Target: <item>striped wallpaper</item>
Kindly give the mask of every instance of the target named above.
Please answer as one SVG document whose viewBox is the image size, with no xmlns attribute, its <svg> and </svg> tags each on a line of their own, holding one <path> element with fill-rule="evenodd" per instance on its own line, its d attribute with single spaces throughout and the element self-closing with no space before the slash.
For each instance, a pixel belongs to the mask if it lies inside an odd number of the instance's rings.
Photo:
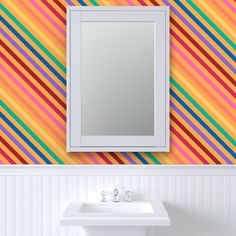
<svg viewBox="0 0 236 236">
<path fill-rule="evenodd" d="M 235 136 L 236 132 L 235 113 L 235 47 L 236 35 L 235 29 L 236 21 L 236 3 L 232 0 L 144 0 L 3 0 L 1 4 L 2 61 L 1 66 L 1 131 L 1 149 L 0 164 L 236 164 L 235 149 Z M 66 122 L 66 65 L 65 61 L 66 45 L 65 37 L 66 23 L 66 9 L 67 5 L 88 6 L 152 6 L 167 5 L 171 7 L 171 75 L 170 79 L 171 87 L 170 91 L 171 97 L 171 153 L 66 153 L 66 136 L 65 132 Z"/>
</svg>

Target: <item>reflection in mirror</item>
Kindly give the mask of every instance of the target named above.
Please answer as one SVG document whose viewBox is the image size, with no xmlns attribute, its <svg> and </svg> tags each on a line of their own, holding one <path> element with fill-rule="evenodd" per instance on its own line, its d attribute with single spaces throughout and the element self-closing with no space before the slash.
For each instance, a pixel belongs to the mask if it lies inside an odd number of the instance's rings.
<svg viewBox="0 0 236 236">
<path fill-rule="evenodd" d="M 154 135 L 154 36 L 154 23 L 150 22 L 82 22 L 82 135 L 88 136 L 95 135 L 99 135 L 103 136 L 108 135 Z"/>
</svg>

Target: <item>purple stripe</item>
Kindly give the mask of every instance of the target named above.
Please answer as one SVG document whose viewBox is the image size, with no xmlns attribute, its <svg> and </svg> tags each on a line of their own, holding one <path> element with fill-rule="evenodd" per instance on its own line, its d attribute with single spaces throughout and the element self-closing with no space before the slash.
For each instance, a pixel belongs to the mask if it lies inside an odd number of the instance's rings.
<svg viewBox="0 0 236 236">
<path fill-rule="evenodd" d="M 15 138 L 1 125 L 0 124 L 2 131 L 3 129 L 4 134 L 6 134 L 16 145 L 17 146 L 36 164 L 40 164 L 33 156 L 33 155 L 28 152 L 23 146 L 24 145 L 22 145 L 18 142 L 16 138 Z"/>
<path fill-rule="evenodd" d="M 40 71 L 43 76 L 48 79 L 48 80 L 64 97 L 66 97 L 66 92 L 51 78 L 37 63 L 22 49 L 8 34 L 2 29 L 0 29 L 0 31 L 11 44 L 15 46 L 16 50 L 17 48 L 19 52 L 34 65 L 34 67 Z"/>
<path fill-rule="evenodd" d="M 232 71 L 232 72 L 236 73 L 236 69 L 225 59 L 227 58 L 225 58 L 204 38 L 192 25 L 179 13 L 167 0 L 163 0 L 163 1 L 166 5 L 170 6 L 172 11 L 189 27 L 205 44 L 217 55 L 217 57 L 221 59 Z"/>
<path fill-rule="evenodd" d="M 70 0 L 66 0 L 66 2 L 70 5 L 74 6 L 73 2 Z"/>
<path fill-rule="evenodd" d="M 138 164 L 127 154 L 129 153 L 123 152 L 120 153 L 132 164 Z"/>
<path fill-rule="evenodd" d="M 198 129 L 191 120 L 185 116 L 183 112 L 181 112 L 179 108 L 175 105 L 174 106 L 173 102 L 170 102 L 171 107 L 188 123 L 206 142 L 223 158 L 228 164 L 233 164 L 231 160 L 229 160 L 227 156 L 220 150 L 218 148 L 212 141 L 211 143 L 211 140 L 203 133 L 202 132 L 199 128 Z"/>
</svg>

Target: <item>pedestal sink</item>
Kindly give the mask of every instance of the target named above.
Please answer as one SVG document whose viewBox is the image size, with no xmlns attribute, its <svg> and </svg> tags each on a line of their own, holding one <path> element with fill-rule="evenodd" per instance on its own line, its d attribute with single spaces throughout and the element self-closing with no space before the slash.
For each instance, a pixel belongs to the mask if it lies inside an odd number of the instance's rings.
<svg viewBox="0 0 236 236">
<path fill-rule="evenodd" d="M 115 203 L 111 202 L 103 203 L 98 203 L 73 201 L 68 203 L 62 213 L 61 220 L 61 225 L 68 226 L 79 226 L 83 227 L 86 236 L 148 236 L 148 227 L 166 226 L 170 226 L 170 220 L 162 202 L 159 202 L 154 204 L 150 202 L 123 202 Z"/>
</svg>

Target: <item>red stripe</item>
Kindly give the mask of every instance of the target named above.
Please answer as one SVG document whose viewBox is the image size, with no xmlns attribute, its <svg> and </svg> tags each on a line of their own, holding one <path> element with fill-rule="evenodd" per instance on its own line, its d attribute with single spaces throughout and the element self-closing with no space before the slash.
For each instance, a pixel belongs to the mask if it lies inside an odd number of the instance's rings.
<svg viewBox="0 0 236 236">
<path fill-rule="evenodd" d="M 110 155 L 120 164 L 125 164 L 119 157 L 116 153 L 113 152 L 109 152 Z"/>
<path fill-rule="evenodd" d="M 96 153 L 108 164 L 114 164 L 103 154 L 105 153 L 100 152 Z"/>
<path fill-rule="evenodd" d="M 226 71 L 221 67 L 221 65 L 216 62 L 205 50 L 205 49 L 200 46 L 185 30 L 176 22 L 174 18 L 170 17 L 170 20 L 173 25 L 189 40 L 199 51 L 200 52 L 217 68 L 226 78 L 227 79 L 235 86 L 236 86 L 236 82 L 232 76 Z M 159 4 L 154 0 L 150 0 L 154 6 L 159 6 Z"/>
<path fill-rule="evenodd" d="M 66 8 L 57 0 L 52 0 L 56 3 L 54 4 L 58 4 L 57 5 L 64 13 L 66 13 Z"/>
<path fill-rule="evenodd" d="M 1 149 L 1 153 L 4 158 L 11 164 L 15 164 L 17 163 L 13 161 L 7 154 L 8 153 L 6 153 L 2 150 Z"/>
<path fill-rule="evenodd" d="M 65 25 L 66 24 L 66 20 L 51 6 L 48 1 L 42 0 L 41 0 L 48 9 L 51 10 L 52 13 Z"/>
<path fill-rule="evenodd" d="M 142 0 L 136 0 L 143 6 L 147 6 L 147 4 Z"/>
<path fill-rule="evenodd" d="M 171 119 L 188 135 L 205 153 L 217 164 L 221 164 L 218 159 L 216 159 L 212 153 L 197 139 L 194 136 L 178 119 L 172 114 L 170 114 Z"/>
<path fill-rule="evenodd" d="M 161 6 L 154 0 L 150 0 L 151 3 L 155 6 Z"/>
<path fill-rule="evenodd" d="M 5 146 L 22 162 L 22 164 L 28 164 L 20 155 L 20 154 L 15 151 L 1 136 L 0 139 Z"/>
<path fill-rule="evenodd" d="M 178 131 L 172 126 L 170 126 L 170 130 L 182 141 L 182 143 L 186 145 L 190 151 L 192 151 L 196 157 L 200 159 L 203 163 L 204 164 L 209 164 L 201 154 L 188 142 L 184 139 Z"/>
<path fill-rule="evenodd" d="M 65 110 L 66 108 L 66 104 L 50 89 L 35 73 L 19 58 L 3 41 L 2 43 L 3 47 L 8 51 L 11 56 L 25 69 L 38 83 L 52 96 Z"/>
<path fill-rule="evenodd" d="M 215 73 L 199 56 L 180 38 L 171 28 L 170 30 L 171 34 L 179 41 L 181 45 L 185 47 L 187 51 L 193 55 L 197 61 L 202 64 L 202 66 L 206 68 L 209 72 L 230 94 L 234 97 L 235 95 L 234 91 Z"/>
<path fill-rule="evenodd" d="M 58 115 L 65 121 L 66 119 L 65 115 L 49 100 L 34 84 L 18 69 L 3 53 L 0 53 L 2 57 L 7 63 L 23 80 L 36 92 Z"/>
<path fill-rule="evenodd" d="M 236 86 L 236 81 L 215 61 L 197 42 L 181 27 L 172 17 L 171 20 L 171 21 L 182 34 L 185 35 L 185 36 L 199 51 L 200 52 L 218 69 L 226 78 L 227 79 L 235 86 Z"/>
</svg>

